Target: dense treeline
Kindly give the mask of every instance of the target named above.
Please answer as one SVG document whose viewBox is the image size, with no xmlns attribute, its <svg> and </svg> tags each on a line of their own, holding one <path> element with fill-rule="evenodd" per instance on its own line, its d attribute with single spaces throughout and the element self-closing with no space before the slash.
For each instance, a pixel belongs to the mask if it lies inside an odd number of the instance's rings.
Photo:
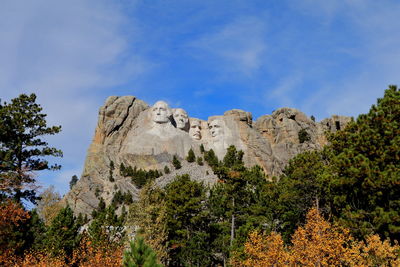
<svg viewBox="0 0 400 267">
<path fill-rule="evenodd" d="M 132 222 L 140 226 L 142 234 L 158 253 L 163 263 L 170 266 L 195 266 L 226 265 L 234 259 L 239 263 L 247 257 L 244 245 L 250 233 L 255 230 L 267 233 L 278 232 L 287 246 L 293 242 L 295 231 L 305 223 L 307 212 L 314 207 L 332 223 L 349 230 L 349 235 L 359 240 L 370 240 L 372 234 L 376 234 L 383 240 L 389 238 L 388 242 L 395 242 L 399 239 L 400 167 L 400 90 L 395 86 L 391 86 L 385 92 L 385 96 L 374 105 L 368 114 L 361 115 L 346 128 L 328 136 L 330 144 L 320 151 L 313 151 L 300 154 L 291 160 L 281 177 L 267 179 L 259 167 L 245 168 L 242 161 L 243 153 L 230 146 L 224 159 L 220 162 L 212 151 L 203 151 L 205 160 L 213 169 L 219 179 L 217 184 L 209 189 L 185 176 L 179 177 L 164 189 L 156 188 L 150 184 L 142 193 L 139 202 L 132 206 Z M 154 234 L 163 232 L 160 236 Z"/>
<path fill-rule="evenodd" d="M 311 265 L 322 266 L 330 265 L 357 266 L 394 266 L 399 265 L 400 197 L 400 91 L 396 86 L 391 86 L 367 114 L 361 115 L 344 129 L 328 135 L 329 144 L 321 150 L 302 153 L 291 160 L 280 177 L 266 177 L 262 169 L 256 166 L 248 168 L 243 165 L 243 153 L 231 145 L 223 159 L 219 160 L 213 151 L 200 148 L 202 155 L 195 155 L 192 150 L 186 159 L 191 164 L 198 164 L 199 157 L 212 168 L 219 180 L 211 187 L 192 180 L 188 175 L 179 176 L 164 188 L 158 188 L 153 181 L 162 174 L 157 171 L 146 171 L 120 166 L 122 176 L 130 176 L 141 189 L 139 200 L 134 201 L 128 193 L 116 192 L 110 206 L 106 206 L 102 198 L 90 221 L 82 216 L 75 217 L 69 207 L 59 207 L 39 210 L 52 211 L 45 224 L 35 210 L 27 211 L 21 203 L 21 198 L 35 201 L 36 193 L 35 189 L 26 190 L 26 185 L 34 185 L 34 179 L 28 178 L 29 171 L 50 168 L 44 160 L 30 161 L 29 154 L 38 158 L 49 155 L 61 155 L 57 149 L 45 149 L 48 145 L 40 141 L 31 141 L 28 136 L 23 136 L 30 146 L 45 146 L 42 150 L 18 154 L 18 144 L 9 141 L 13 134 L 12 125 L 3 126 L 13 121 L 11 110 L 17 110 L 14 105 L 20 106 L 18 113 L 35 106 L 37 114 L 40 110 L 34 104 L 34 97 L 24 96 L 10 104 L 0 105 L 0 112 L 9 114 L 0 123 L 1 150 L 0 261 L 4 264 L 16 262 L 20 265 L 43 265 L 118 266 L 123 264 L 122 247 L 130 238 L 125 229 L 137 228 L 136 239 L 124 256 L 126 266 L 229 266 Z M 41 128 L 34 133 L 55 134 L 59 128 L 46 128 L 44 117 L 39 115 Z M 52 197 L 48 195 L 46 203 L 53 203 Z M 113 163 L 108 179 L 112 180 Z M 123 210 L 129 204 L 129 212 Z"/>
</svg>

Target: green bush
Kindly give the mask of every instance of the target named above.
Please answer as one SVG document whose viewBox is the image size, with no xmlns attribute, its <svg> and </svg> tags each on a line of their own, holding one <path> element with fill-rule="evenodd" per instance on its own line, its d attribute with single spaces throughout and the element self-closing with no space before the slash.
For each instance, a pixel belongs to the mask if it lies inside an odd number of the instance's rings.
<svg viewBox="0 0 400 267">
<path fill-rule="evenodd" d="M 301 129 L 298 134 L 299 142 L 302 143 L 307 142 L 311 140 L 311 136 L 310 135 L 305 129 Z"/>
<path fill-rule="evenodd" d="M 182 167 L 181 164 L 181 163 L 178 159 L 176 155 L 175 156 L 174 154 L 172 163 L 175 168 L 176 169 L 180 169 Z"/>
<path fill-rule="evenodd" d="M 123 261 L 123 266 L 126 267 L 162 267 L 163 265 L 157 263 L 157 257 L 155 253 L 144 241 L 143 237 L 138 236 L 135 240 L 130 242 L 130 249 L 124 252 Z"/>
</svg>

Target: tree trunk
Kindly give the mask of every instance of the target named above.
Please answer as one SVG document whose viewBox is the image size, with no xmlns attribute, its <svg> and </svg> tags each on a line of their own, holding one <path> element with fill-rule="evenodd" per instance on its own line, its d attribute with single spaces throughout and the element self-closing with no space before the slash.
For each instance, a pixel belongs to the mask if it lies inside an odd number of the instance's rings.
<svg viewBox="0 0 400 267">
<path fill-rule="evenodd" d="M 232 207 L 231 224 L 231 229 L 230 246 L 234 245 L 233 244 L 234 237 L 235 221 L 234 211 L 235 203 L 234 198 L 232 198 Z"/>
</svg>

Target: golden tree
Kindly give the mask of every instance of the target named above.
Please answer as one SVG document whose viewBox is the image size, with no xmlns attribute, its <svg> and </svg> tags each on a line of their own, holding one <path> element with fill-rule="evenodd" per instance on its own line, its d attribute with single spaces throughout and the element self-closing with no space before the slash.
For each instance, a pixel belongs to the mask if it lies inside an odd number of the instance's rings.
<svg viewBox="0 0 400 267">
<path fill-rule="evenodd" d="M 284 246 L 281 236 L 274 232 L 267 236 L 255 231 L 251 233 L 245 245 L 246 260 L 236 265 L 251 266 L 360 266 L 400 266 L 400 247 L 396 241 L 392 246 L 389 240 L 382 241 L 378 235 L 372 235 L 367 237 L 365 241 L 355 241 L 347 229 L 344 229 L 333 226 L 323 218 L 316 208 L 312 208 L 308 213 L 306 217 L 306 224 L 296 230 L 291 240 L 292 245 L 287 247 Z"/>
<path fill-rule="evenodd" d="M 307 266 L 337 266 L 343 264 L 343 259 L 349 252 L 347 244 L 352 241 L 351 237 L 348 230 L 334 227 L 324 219 L 316 208 L 313 208 L 307 213 L 305 225 L 297 229 L 292 237 L 291 258 L 291 264 Z"/>
<path fill-rule="evenodd" d="M 396 240 L 392 246 L 388 239 L 382 241 L 379 236 L 376 234 L 367 237 L 365 241 L 355 242 L 351 248 L 349 253 L 345 260 L 349 266 L 383 266 L 381 267 L 390 266 L 400 266 L 400 247 Z"/>
<path fill-rule="evenodd" d="M 244 266 L 254 267 L 263 266 L 281 266 L 287 264 L 289 259 L 289 253 L 285 250 L 283 241 L 280 234 L 273 232 L 267 236 L 257 231 L 254 231 L 249 234 L 248 240 L 245 245 L 245 252 L 248 256 L 246 260 L 243 263 Z"/>
</svg>

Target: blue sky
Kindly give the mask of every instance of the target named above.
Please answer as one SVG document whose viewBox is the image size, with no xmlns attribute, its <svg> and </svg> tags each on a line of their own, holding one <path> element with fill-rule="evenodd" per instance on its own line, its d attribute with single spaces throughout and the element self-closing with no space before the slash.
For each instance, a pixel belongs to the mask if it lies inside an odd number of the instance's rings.
<svg viewBox="0 0 400 267">
<path fill-rule="evenodd" d="M 166 100 L 171 106 L 184 108 L 193 117 L 205 118 L 235 108 L 251 111 L 255 118 L 284 106 L 297 108 L 320 119 L 336 114 L 354 116 L 366 112 L 389 84 L 400 84 L 400 2 L 384 0 L 314 0 L 292 1 L 277 0 L 261 1 L 227 0 L 175 1 L 155 0 L 129 1 L 75 0 L 63 1 L 41 0 L 31 1 L 3 0 L 0 4 L 0 98 L 7 101 L 21 93 L 36 93 L 51 125 L 62 125 L 63 133 L 48 138 L 49 143 L 64 150 L 64 157 L 56 161 L 64 166 L 59 172 L 38 173 L 38 180 L 43 187 L 53 184 L 63 195 L 68 189 L 68 183 L 72 175 L 81 173 L 87 148 L 91 141 L 96 124 L 98 109 L 109 95 L 133 95 L 151 104 L 160 99 Z"/>
</svg>

